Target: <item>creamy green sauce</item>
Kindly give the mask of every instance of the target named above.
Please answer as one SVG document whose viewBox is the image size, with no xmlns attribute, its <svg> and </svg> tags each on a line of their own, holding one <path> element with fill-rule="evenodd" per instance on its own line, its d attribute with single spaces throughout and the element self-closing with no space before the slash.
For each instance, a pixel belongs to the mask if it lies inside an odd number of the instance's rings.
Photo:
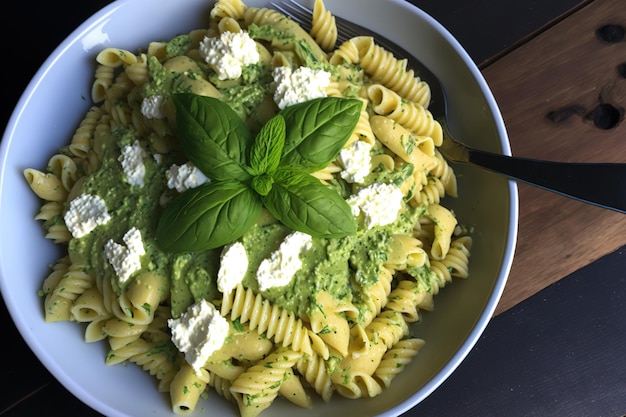
<svg viewBox="0 0 626 417">
<path fill-rule="evenodd" d="M 171 57 L 184 55 L 188 51 L 191 44 L 191 38 L 188 34 L 184 34 L 175 37 L 170 40 L 166 45 L 166 53 L 168 58 Z"/>
<path fill-rule="evenodd" d="M 244 286 L 254 289 L 276 305 L 296 313 L 301 317 L 305 317 L 312 309 L 316 308 L 315 301 L 316 295 L 321 289 L 331 294 L 337 299 L 352 303 L 360 309 L 365 308 L 366 300 L 362 299 L 363 291 L 376 284 L 383 264 L 387 259 L 391 235 L 397 233 L 407 233 L 407 228 L 412 228 L 419 211 L 410 210 L 391 225 L 359 231 L 356 235 L 335 239 L 314 238 L 312 246 L 301 259 L 303 265 L 288 285 L 260 292 L 256 278 L 256 272 L 263 259 L 270 257 L 272 252 L 276 250 L 290 230 L 275 222 L 262 223 L 255 225 L 241 240 L 248 254 L 249 263 L 248 272 L 244 278 Z"/>
<path fill-rule="evenodd" d="M 152 271 L 168 281 L 164 288 L 169 290 L 172 317 L 178 317 L 190 305 L 202 299 L 217 300 L 222 296 L 217 290 L 216 280 L 221 250 L 176 254 L 164 252 L 157 246 L 154 233 L 162 208 L 162 202 L 177 193 L 166 187 L 165 171 L 174 163 L 181 164 L 186 161 L 185 155 L 176 147 L 167 153 L 159 153 L 159 161 L 151 156 L 158 153 L 150 138 L 136 138 L 130 131 L 118 130 L 111 132 L 100 144 L 101 166 L 85 177 L 80 192 L 100 195 L 106 202 L 113 221 L 99 227 L 83 238 L 71 240 L 69 250 L 74 262 L 82 265 L 97 276 L 111 280 L 114 290 L 119 294 L 128 286 L 117 281 L 114 270 L 105 257 L 103 248 L 110 239 L 122 244 L 122 236 L 133 226 L 141 231 L 146 253 L 142 258 L 142 271 Z M 262 292 L 263 296 L 276 305 L 303 317 L 316 306 L 314 301 L 318 292 L 324 290 L 340 300 L 351 302 L 360 309 L 366 308 L 362 298 L 363 290 L 376 283 L 383 263 L 386 259 L 391 236 L 395 233 L 409 234 L 422 210 L 409 208 L 394 224 L 365 231 L 340 239 L 313 239 L 312 249 L 302 259 L 303 265 L 288 285 Z M 275 250 L 290 231 L 264 213 L 257 223 L 241 240 L 245 247 L 249 258 L 249 268 L 243 282 L 245 286 L 258 291 L 258 284 L 255 277 L 259 264 Z M 268 97 L 270 79 L 266 68 L 256 64 L 245 69 L 244 83 L 235 85 L 222 85 L 219 90 L 223 97 L 243 118 L 254 119 L 254 109 Z M 181 72 L 167 70 L 156 58 L 152 57 L 147 61 L 151 80 L 143 85 L 142 96 L 163 95 L 167 97 L 176 92 L 190 91 L 190 81 L 201 75 L 193 70 Z M 143 159 L 146 169 L 143 187 L 130 186 L 125 180 L 119 161 L 122 147 L 131 144 L 139 139 L 150 156 Z M 375 169 L 368 179 L 369 183 L 382 181 L 400 184 L 412 171 L 412 166 L 406 165 L 398 171 L 387 172 L 382 168 Z M 185 52 L 190 40 L 184 36 L 173 39 L 168 45 L 168 55 L 177 56 Z M 304 61 L 317 61 L 304 43 L 299 49 Z M 349 186 L 340 180 L 333 184 L 345 197 L 350 194 Z M 419 279 L 427 279 L 428 270 L 420 268 L 407 272 Z M 276 35 L 270 27 L 261 27 L 258 32 L 269 37 Z M 198 63 L 198 71 L 206 71 L 205 67 Z M 349 73 L 347 77 L 359 77 L 359 73 Z M 340 68 L 329 68 L 336 72 Z"/>
</svg>

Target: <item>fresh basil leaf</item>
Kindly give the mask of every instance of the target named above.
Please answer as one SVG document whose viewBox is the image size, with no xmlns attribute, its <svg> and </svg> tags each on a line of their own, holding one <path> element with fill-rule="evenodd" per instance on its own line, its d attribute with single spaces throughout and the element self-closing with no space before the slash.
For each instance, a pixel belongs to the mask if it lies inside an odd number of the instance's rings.
<svg viewBox="0 0 626 417">
<path fill-rule="evenodd" d="M 259 195 L 263 196 L 267 195 L 273 186 L 274 180 L 272 176 L 268 174 L 264 174 L 257 176 L 253 177 L 253 179 L 251 183 L 252 187 Z"/>
<path fill-rule="evenodd" d="M 230 180 L 245 181 L 250 179 L 250 175 L 246 169 L 253 141 L 253 137 L 242 119 L 226 104 L 220 100 L 212 97 L 202 96 L 191 93 L 180 93 L 172 96 L 176 107 L 176 115 L 177 130 L 183 149 L 189 160 L 207 176 L 213 180 L 222 181 Z"/>
<path fill-rule="evenodd" d="M 325 97 L 311 100 L 286 107 L 279 113 L 284 117 L 286 125 L 286 136 L 281 165 L 297 165 L 309 172 L 313 172 L 322 168 L 335 159 L 349 138 L 358 122 L 363 103 L 359 100 L 336 97 Z"/>
<path fill-rule="evenodd" d="M 260 214 L 262 207 L 258 194 L 244 184 L 233 181 L 207 182 L 198 187 L 185 191 L 166 205 L 157 225 L 156 232 L 157 242 L 162 249 L 169 252 L 199 251 L 213 249 L 229 243 L 242 236 L 254 223 Z"/>
<path fill-rule="evenodd" d="M 355 219 L 347 202 L 333 189 L 322 183 L 316 178 L 296 167 L 281 167 L 272 175 L 274 183 L 267 195 L 261 197 L 264 205 L 272 215 L 289 228 L 309 234 L 315 237 L 324 237 L 329 238 L 342 237 L 356 233 L 357 227 Z"/>
<path fill-rule="evenodd" d="M 276 115 L 265 123 L 256 138 L 252 146 L 250 161 L 250 166 L 254 175 L 259 175 L 272 172 L 278 167 L 284 146 L 286 130 L 284 118 L 280 115 Z"/>
</svg>

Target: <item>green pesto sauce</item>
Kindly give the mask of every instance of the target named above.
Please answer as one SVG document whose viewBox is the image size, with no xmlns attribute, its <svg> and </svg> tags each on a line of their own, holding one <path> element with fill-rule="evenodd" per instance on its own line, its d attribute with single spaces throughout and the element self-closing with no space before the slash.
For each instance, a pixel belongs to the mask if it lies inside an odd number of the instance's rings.
<svg viewBox="0 0 626 417">
<path fill-rule="evenodd" d="M 111 239 L 123 245 L 123 236 L 130 228 L 135 227 L 141 231 L 146 253 L 141 259 L 142 271 L 151 271 L 171 281 L 162 287 L 170 290 L 172 314 L 176 316 L 182 312 L 191 304 L 203 298 L 214 299 L 217 295 L 215 280 L 219 257 L 219 251 L 210 251 L 202 253 L 172 254 L 161 251 L 157 245 L 154 233 L 159 216 L 162 209 L 160 203 L 162 196 L 171 196 L 173 192 L 165 186 L 165 170 L 181 156 L 174 153 L 163 155 L 164 160 L 159 164 L 151 156 L 143 159 L 146 170 L 143 187 L 131 186 L 126 182 L 118 161 L 123 146 L 134 142 L 135 138 L 131 132 L 112 132 L 102 148 L 103 155 L 101 167 L 86 177 L 81 189 L 81 193 L 97 194 L 105 200 L 112 219 L 107 224 L 99 226 L 89 234 L 79 239 L 71 239 L 69 250 L 75 262 L 85 265 L 86 269 L 101 277 L 111 280 L 114 289 L 119 295 L 133 278 L 122 284 L 116 279 L 114 270 L 106 258 L 103 249 L 107 241 Z M 149 144 L 144 144 L 144 148 L 149 148 Z"/>
<path fill-rule="evenodd" d="M 186 71 L 182 73 L 174 71 L 169 71 L 160 63 L 156 57 L 150 56 L 148 59 L 148 68 L 150 76 L 150 80 L 143 85 L 143 93 L 145 97 L 156 95 L 160 95 L 168 97 L 176 93 L 191 92 L 192 88 L 188 82 L 197 78 L 200 76 L 192 71 Z"/>
<path fill-rule="evenodd" d="M 244 84 L 222 89 L 220 91 L 223 95 L 221 99 L 227 103 L 235 112 L 243 118 L 247 118 L 256 111 L 257 107 L 262 103 L 269 91 L 269 83 L 267 84 Z"/>
<path fill-rule="evenodd" d="M 295 313 L 300 317 L 304 317 L 316 307 L 315 302 L 317 293 L 322 290 L 331 294 L 337 299 L 352 303 L 362 310 L 366 308 L 367 300 L 363 299 L 363 291 L 378 282 L 380 271 L 387 258 L 391 236 L 395 233 L 405 233 L 413 227 L 417 212 L 410 209 L 406 214 L 400 216 L 396 222 L 390 225 L 360 231 L 354 235 L 336 239 L 313 238 L 312 247 L 301 257 L 302 265 L 288 285 L 260 291 L 256 279 L 256 271 L 263 260 L 270 257 L 272 252 L 278 249 L 282 241 L 291 231 L 279 223 L 271 222 L 256 225 L 242 237 L 242 241 L 247 253 L 249 262 L 248 271 L 243 281 L 244 286 L 259 292 L 275 305 Z"/>
<path fill-rule="evenodd" d="M 163 288 L 169 290 L 172 317 L 178 317 L 190 305 L 202 299 L 214 301 L 222 297 L 215 287 L 221 249 L 209 251 L 178 254 L 166 253 L 158 248 L 154 234 L 162 208 L 161 202 L 177 194 L 166 187 L 165 172 L 171 165 L 184 163 L 187 159 L 174 141 L 174 149 L 166 154 L 161 154 L 162 161 L 158 162 L 150 156 L 144 159 L 146 170 L 143 187 L 130 186 L 125 180 L 119 161 L 122 147 L 139 140 L 150 155 L 157 153 L 152 146 L 151 137 L 137 137 L 129 131 L 116 130 L 111 132 L 98 151 L 102 155 L 100 167 L 85 177 L 80 192 L 99 195 L 105 200 L 112 220 L 98 227 L 84 238 L 70 240 L 70 253 L 74 261 L 103 279 L 110 279 L 116 292 L 120 294 L 128 285 L 118 283 L 113 269 L 105 257 L 104 246 L 111 239 L 123 245 L 122 237 L 133 226 L 141 231 L 146 253 L 141 259 L 143 271 L 151 271 L 169 280 Z M 409 233 L 423 209 L 408 208 L 393 225 L 360 231 L 355 235 L 339 239 L 314 239 L 312 247 L 302 259 L 303 265 L 289 285 L 264 291 L 262 295 L 275 304 L 302 317 L 316 307 L 314 301 L 318 292 L 324 290 L 338 299 L 353 303 L 357 308 L 365 309 L 366 300 L 362 298 L 363 290 L 376 283 L 383 263 L 386 258 L 391 237 L 395 233 Z M 243 118 L 255 118 L 254 110 L 269 96 L 271 79 L 268 69 L 259 64 L 246 67 L 239 83 L 217 86 L 224 99 Z M 148 64 L 150 79 L 130 104 L 139 107 L 142 98 L 154 95 L 169 97 L 174 93 L 191 91 L 190 82 L 199 77 L 211 79 L 211 72 L 204 63 L 196 62 L 199 72 L 190 69 L 183 72 L 169 71 L 156 57 L 149 57 Z M 248 253 L 249 266 L 244 285 L 257 291 L 256 271 L 261 262 L 277 249 L 290 230 L 270 219 L 264 217 L 241 239 Z M 326 69 L 347 79 L 354 77 L 355 83 L 362 74 L 317 61 L 305 42 L 301 42 L 296 48 L 302 60 L 310 66 Z M 407 164 L 395 171 L 377 170 L 368 178 L 368 182 L 392 182 L 400 185 L 412 171 L 412 166 Z M 169 57 L 184 54 L 189 45 L 187 36 L 180 36 L 169 42 L 166 49 Z M 276 32 L 272 26 L 253 27 L 250 36 L 270 40 L 278 36 L 288 36 Z M 429 283 L 431 271 L 425 268 L 417 268 L 407 272 Z M 346 198 L 351 192 L 348 184 L 336 180 L 334 184 Z M 259 125 L 265 120 L 257 120 Z"/>
<path fill-rule="evenodd" d="M 191 37 L 187 34 L 183 34 L 185 35 L 180 35 L 173 38 L 166 44 L 165 48 L 167 57 L 171 57 L 184 55 L 188 51 L 191 44 Z"/>
</svg>

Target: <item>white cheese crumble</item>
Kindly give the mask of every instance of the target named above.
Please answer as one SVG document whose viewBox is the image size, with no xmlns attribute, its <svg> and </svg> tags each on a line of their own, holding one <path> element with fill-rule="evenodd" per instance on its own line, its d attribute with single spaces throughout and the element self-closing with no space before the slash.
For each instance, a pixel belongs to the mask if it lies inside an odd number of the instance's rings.
<svg viewBox="0 0 626 417">
<path fill-rule="evenodd" d="M 342 149 L 339 156 L 339 160 L 344 169 L 340 173 L 341 177 L 348 182 L 353 183 L 362 183 L 365 181 L 365 177 L 370 173 L 371 167 L 371 153 L 372 145 L 366 142 L 358 140 L 354 142 L 347 148 Z"/>
<path fill-rule="evenodd" d="M 85 194 L 81 194 L 70 202 L 68 211 L 64 214 L 64 221 L 70 232 L 74 238 L 80 238 L 88 234 L 100 225 L 106 224 L 111 218 L 107 210 L 105 201 L 99 195 Z"/>
<path fill-rule="evenodd" d="M 362 213 L 364 216 L 364 223 L 368 229 L 377 226 L 384 226 L 393 223 L 397 218 L 402 208 L 403 193 L 399 187 L 391 184 L 375 183 L 362 189 L 356 194 L 349 197 L 347 201 L 351 208 L 353 216 L 357 217 Z"/>
<path fill-rule="evenodd" d="M 221 257 L 220 265 L 217 278 L 217 284 L 219 291 L 225 294 L 230 294 L 232 291 L 242 280 L 247 271 L 249 262 L 245 248 L 241 242 L 236 242 L 226 246 L 222 252 Z"/>
<path fill-rule="evenodd" d="M 300 67 L 293 71 L 290 67 L 280 66 L 273 69 L 274 91 L 274 100 L 278 107 L 282 109 L 288 106 L 313 99 L 327 96 L 326 89 L 330 83 L 330 72 L 318 69 L 313 69 L 306 67 Z"/>
<path fill-rule="evenodd" d="M 209 180 L 197 167 L 190 162 L 188 162 L 180 166 L 175 164 L 170 167 L 166 172 L 167 186 L 171 189 L 175 189 L 180 193 L 203 184 Z"/>
<path fill-rule="evenodd" d="M 126 145 L 122 148 L 120 162 L 128 184 L 134 186 L 143 187 L 146 170 L 143 159 L 148 156 L 146 152 L 137 140 L 131 145 Z"/>
<path fill-rule="evenodd" d="M 205 36 L 199 47 L 199 53 L 206 62 L 214 68 L 219 80 L 235 79 L 240 77 L 244 66 L 255 64 L 259 62 L 260 58 L 256 43 L 245 30 L 239 32 L 224 32 L 218 37 L 209 37 Z"/>
<path fill-rule="evenodd" d="M 109 262 L 112 266 L 121 283 L 125 282 L 137 271 L 141 268 L 141 256 L 145 254 L 141 233 L 137 228 L 133 227 L 123 236 L 124 245 L 118 243 L 111 239 L 105 244 L 105 255 Z"/>
<path fill-rule="evenodd" d="M 202 367 L 213 353 L 222 347 L 229 333 L 229 325 L 227 320 L 219 314 L 214 305 L 205 300 L 202 300 L 190 306 L 178 319 L 168 319 L 168 325 L 171 330 L 171 339 L 180 352 L 184 353 L 186 360 L 198 375 Z"/>
<path fill-rule="evenodd" d="M 163 119 L 165 116 L 162 110 L 162 107 L 166 97 L 159 95 L 154 95 L 152 96 L 146 97 L 142 100 L 141 107 L 141 112 L 143 116 L 149 119 Z"/>
<path fill-rule="evenodd" d="M 288 235 L 281 244 L 278 250 L 274 251 L 270 256 L 262 261 L 257 271 L 257 280 L 261 291 L 276 287 L 281 287 L 290 283 L 296 273 L 302 266 L 302 262 L 300 256 L 312 247 L 312 238 L 310 235 L 297 231 Z"/>
</svg>

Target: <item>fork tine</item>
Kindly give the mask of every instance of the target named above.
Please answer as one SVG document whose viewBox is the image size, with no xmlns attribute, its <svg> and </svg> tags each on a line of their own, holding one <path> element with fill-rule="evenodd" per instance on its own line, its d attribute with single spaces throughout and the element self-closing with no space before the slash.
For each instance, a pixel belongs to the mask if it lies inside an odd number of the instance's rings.
<svg viewBox="0 0 626 417">
<path fill-rule="evenodd" d="M 294 0 L 281 0 L 277 1 L 270 1 L 270 6 L 282 13 L 291 18 L 303 28 L 308 31 L 311 29 L 312 23 L 312 12 L 310 9 Z"/>
</svg>

